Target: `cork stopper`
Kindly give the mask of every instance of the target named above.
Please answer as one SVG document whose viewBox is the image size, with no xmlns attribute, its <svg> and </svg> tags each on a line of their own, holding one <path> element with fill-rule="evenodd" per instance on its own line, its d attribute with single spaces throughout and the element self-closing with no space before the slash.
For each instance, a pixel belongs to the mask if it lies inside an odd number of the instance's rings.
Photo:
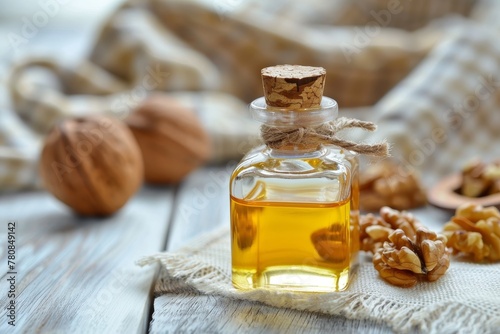
<svg viewBox="0 0 500 334">
<path fill-rule="evenodd" d="M 326 70 L 321 67 L 316 67 L 296 65 L 279 65 L 265 68 L 261 72 L 266 104 L 271 107 L 292 109 L 315 108 L 319 108 L 321 103 L 326 75 Z"/>
</svg>

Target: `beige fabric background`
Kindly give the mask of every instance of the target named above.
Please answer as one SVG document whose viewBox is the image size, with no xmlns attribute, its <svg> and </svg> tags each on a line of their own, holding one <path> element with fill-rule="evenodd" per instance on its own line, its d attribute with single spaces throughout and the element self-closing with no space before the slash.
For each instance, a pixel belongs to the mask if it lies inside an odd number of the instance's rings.
<svg viewBox="0 0 500 334">
<path fill-rule="evenodd" d="M 258 125 L 248 118 L 246 104 L 262 94 L 259 74 L 262 67 L 283 63 L 324 66 L 328 74 L 325 95 L 338 99 L 343 115 L 353 115 L 378 121 L 381 129 L 376 137 L 385 137 L 394 143 L 394 154 L 402 159 L 402 168 L 423 170 L 425 179 L 431 180 L 458 168 L 462 162 L 475 155 L 488 157 L 500 154 L 498 142 L 499 74 L 498 16 L 500 12 L 498 1 L 479 0 L 401 1 L 394 7 L 395 0 L 320 1 L 208 0 L 130 0 L 115 12 L 105 23 L 86 59 L 74 66 L 61 62 L 56 55 L 49 59 L 16 59 L 6 80 L 12 100 L 12 108 L 0 110 L 0 189 L 34 188 L 38 183 L 36 168 L 41 140 L 52 125 L 65 117 L 90 113 L 103 113 L 122 118 L 148 94 L 158 90 L 178 95 L 196 110 L 214 141 L 213 161 L 237 159 L 258 141 Z M 435 142 L 433 148 L 421 153 L 417 151 L 430 139 Z M 484 80 L 491 82 L 481 89 Z M 363 107 L 364 113 L 352 108 Z M 363 140 L 357 133 L 354 137 Z"/>
</svg>

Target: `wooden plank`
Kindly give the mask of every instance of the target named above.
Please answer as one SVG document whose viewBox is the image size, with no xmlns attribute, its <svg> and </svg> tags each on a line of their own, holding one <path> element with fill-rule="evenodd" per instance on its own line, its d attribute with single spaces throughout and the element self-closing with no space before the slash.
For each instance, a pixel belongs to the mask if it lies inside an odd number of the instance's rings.
<svg viewBox="0 0 500 334">
<path fill-rule="evenodd" d="M 392 333 L 389 327 L 372 321 L 351 320 L 340 316 L 335 317 L 319 314 L 276 308 L 257 303 L 229 299 L 221 297 L 191 294 L 166 294 L 155 298 L 153 320 L 150 326 L 150 333 L 270 333 L 293 332 L 329 333 L 333 332 Z M 168 250 L 174 251 L 189 243 L 191 239 L 203 233 L 216 229 L 222 225 L 229 224 L 229 194 L 228 185 L 231 170 L 234 165 L 228 164 L 227 166 L 206 168 L 193 173 L 181 187 L 178 194 L 171 233 L 169 237 Z"/>
<path fill-rule="evenodd" d="M 332 316 L 315 313 L 276 308 L 258 303 L 228 299 L 221 297 L 202 295 L 169 295 L 160 296 L 155 299 L 153 321 L 150 328 L 150 334 L 163 333 L 293 333 L 365 333 L 373 334 L 392 333 L 391 329 L 374 321 L 364 321 L 350 320 L 340 316 Z"/>
<path fill-rule="evenodd" d="M 144 188 L 116 215 L 103 219 L 77 217 L 66 207 L 46 193 L 34 192 L 0 196 L 1 247 L 0 266 L 0 302 L 2 306 L 0 326 L 0 333 L 13 332 L 6 320 L 7 291 L 6 226 L 8 221 L 16 221 L 16 332 L 85 333 L 144 333 L 147 329 L 151 299 L 151 288 L 158 268 L 140 268 L 134 263 L 140 257 L 162 250 L 164 246 L 173 199 L 173 190 L 168 188 Z"/>
</svg>

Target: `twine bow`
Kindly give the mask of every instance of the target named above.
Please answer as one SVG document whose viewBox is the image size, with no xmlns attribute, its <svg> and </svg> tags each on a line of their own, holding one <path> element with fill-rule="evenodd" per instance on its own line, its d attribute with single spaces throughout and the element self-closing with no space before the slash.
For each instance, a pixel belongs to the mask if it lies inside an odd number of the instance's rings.
<svg viewBox="0 0 500 334">
<path fill-rule="evenodd" d="M 342 117 L 331 122 L 315 127 L 276 127 L 264 125 L 261 128 L 261 136 L 265 143 L 270 147 L 276 149 L 290 144 L 295 145 L 301 144 L 307 146 L 311 145 L 330 144 L 361 154 L 383 157 L 389 157 L 389 144 L 385 141 L 374 144 L 367 144 L 359 143 L 339 138 L 335 135 L 340 131 L 349 128 L 358 128 L 369 131 L 375 131 L 377 127 L 375 123 Z"/>
</svg>

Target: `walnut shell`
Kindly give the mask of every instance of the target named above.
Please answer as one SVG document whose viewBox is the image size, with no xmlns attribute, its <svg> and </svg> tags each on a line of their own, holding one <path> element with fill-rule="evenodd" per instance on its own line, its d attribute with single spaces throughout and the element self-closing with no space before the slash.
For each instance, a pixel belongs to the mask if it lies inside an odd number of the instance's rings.
<svg viewBox="0 0 500 334">
<path fill-rule="evenodd" d="M 206 161 L 210 155 L 211 147 L 208 135 L 202 126 L 196 114 L 176 100 L 163 94 L 156 94 L 151 96 L 138 106 L 126 120 L 129 127 L 132 131 L 141 149 L 145 171 L 145 180 L 150 183 L 160 184 L 179 183 L 186 175 Z"/>
<path fill-rule="evenodd" d="M 121 121 L 101 116 L 90 116 L 70 119 L 65 120 L 53 128 L 49 133 L 45 141 L 40 160 L 40 175 L 46 189 L 59 199 L 81 215 L 109 215 L 121 208 L 138 189 L 142 182 L 143 166 L 139 148 L 130 131 Z"/>
</svg>

